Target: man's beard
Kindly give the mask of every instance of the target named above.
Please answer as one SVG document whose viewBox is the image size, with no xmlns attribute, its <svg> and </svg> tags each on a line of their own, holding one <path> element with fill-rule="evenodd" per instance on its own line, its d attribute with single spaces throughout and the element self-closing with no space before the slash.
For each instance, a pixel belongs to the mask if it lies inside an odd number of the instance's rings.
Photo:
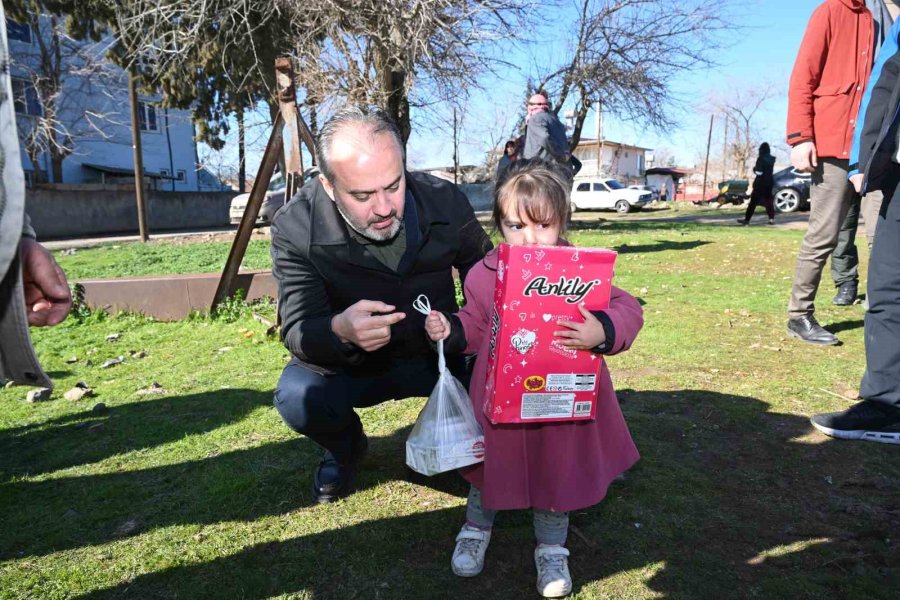
<svg viewBox="0 0 900 600">
<path fill-rule="evenodd" d="M 364 225 L 357 222 L 342 209 L 341 203 L 335 200 L 335 204 L 340 214 L 348 226 L 360 235 L 375 242 L 384 242 L 393 239 L 399 232 L 401 225 L 401 220 L 396 217 L 396 211 L 392 211 L 390 217 L 395 218 L 390 228 L 385 230 L 375 229 L 372 222 Z"/>
</svg>

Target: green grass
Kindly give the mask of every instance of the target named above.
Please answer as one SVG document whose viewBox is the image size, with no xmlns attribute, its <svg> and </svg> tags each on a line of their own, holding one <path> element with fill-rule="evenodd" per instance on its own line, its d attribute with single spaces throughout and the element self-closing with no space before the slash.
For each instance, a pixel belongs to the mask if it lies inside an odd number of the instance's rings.
<svg viewBox="0 0 900 600">
<path fill-rule="evenodd" d="M 334 505 L 312 506 L 308 490 L 319 450 L 287 429 L 272 406 L 271 393 L 288 354 L 246 311 L 233 320 L 201 318 L 165 324 L 138 317 L 93 315 L 34 333 L 37 350 L 59 386 L 51 402 L 24 404 L 25 388 L 0 389 L 0 598 L 535 598 L 530 515 L 522 510 L 500 515 L 483 575 L 469 581 L 452 576 L 448 564 L 454 536 L 464 517 L 465 486 L 455 474 L 411 478 L 404 466 L 404 441 L 424 398 L 393 402 L 360 411 L 372 444 L 354 495 Z M 895 446 L 835 442 L 812 431 L 808 415 L 851 405 L 839 395 L 857 388 L 864 366 L 861 306 L 833 308 L 826 281 L 817 315 L 845 342 L 839 347 L 815 348 L 788 339 L 783 326 L 790 281 L 802 231 L 640 222 L 625 219 L 590 228 L 578 223 L 569 236 L 578 244 L 619 248 L 616 281 L 644 301 L 646 325 L 631 351 L 608 360 L 624 411 L 642 458 L 600 505 L 574 513 L 569 543 L 576 598 L 894 598 L 900 578 L 898 526 L 900 467 Z M 155 244 L 86 250 L 61 258 L 72 278 L 218 269 L 228 244 Z M 61 394 L 81 379 L 97 390 L 97 397 L 70 403 Z M 252 265 L 266 266 L 265 243 L 251 245 Z M 137 393 L 155 381 L 166 390 L 161 396 Z M 125 355 L 126 363 L 100 370 L 104 359 Z M 131 351 L 146 350 L 147 358 L 129 358 Z M 99 401 L 109 410 L 92 412 Z"/>
<path fill-rule="evenodd" d="M 175 274 L 193 272 L 222 272 L 231 246 L 230 241 L 175 243 L 163 239 L 145 244 L 133 243 L 102 245 L 78 250 L 72 255 L 55 252 L 55 257 L 71 281 L 82 279 L 126 277 Z M 241 267 L 246 270 L 271 268 L 268 240 L 251 240 Z"/>
</svg>

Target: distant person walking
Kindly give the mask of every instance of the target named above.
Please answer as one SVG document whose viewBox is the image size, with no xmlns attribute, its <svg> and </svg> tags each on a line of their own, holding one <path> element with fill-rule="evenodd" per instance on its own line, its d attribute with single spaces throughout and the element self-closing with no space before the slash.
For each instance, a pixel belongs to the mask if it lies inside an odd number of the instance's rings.
<svg viewBox="0 0 900 600">
<path fill-rule="evenodd" d="M 768 217 L 768 225 L 774 225 L 775 212 L 773 198 L 773 193 L 774 180 L 773 175 L 775 158 L 771 153 L 769 143 L 763 142 L 759 148 L 759 154 L 754 167 L 755 178 L 752 187 L 750 201 L 743 219 L 738 219 L 739 224 L 748 225 L 755 211 L 757 206 L 761 205 L 765 207 Z"/>
<path fill-rule="evenodd" d="M 496 172 L 496 180 L 499 181 L 508 168 L 518 159 L 518 153 L 517 142 L 514 140 L 510 140 L 505 143 L 504 152 L 499 161 Z"/>
</svg>

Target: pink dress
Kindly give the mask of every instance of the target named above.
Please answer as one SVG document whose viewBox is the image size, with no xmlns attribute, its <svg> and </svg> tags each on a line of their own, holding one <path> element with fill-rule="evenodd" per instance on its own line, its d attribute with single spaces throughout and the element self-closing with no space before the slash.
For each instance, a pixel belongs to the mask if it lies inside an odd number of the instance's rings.
<svg viewBox="0 0 900 600">
<path fill-rule="evenodd" d="M 478 353 L 469 391 L 476 415 L 485 432 L 485 459 L 483 463 L 460 469 L 461 474 L 481 491 L 484 506 L 494 510 L 532 508 L 555 511 L 570 511 L 594 505 L 604 498 L 610 483 L 640 458 L 622 415 L 605 361 L 601 369 L 596 420 L 587 421 L 532 424 L 491 424 L 483 412 L 492 302 L 497 266 L 497 252 L 492 251 L 468 273 L 465 283 L 466 306 L 457 314 L 463 325 L 467 342 L 466 353 Z M 643 325 L 642 309 L 636 298 L 613 286 L 609 308 L 605 310 L 615 328 L 615 345 L 606 356 L 627 350 Z"/>
</svg>

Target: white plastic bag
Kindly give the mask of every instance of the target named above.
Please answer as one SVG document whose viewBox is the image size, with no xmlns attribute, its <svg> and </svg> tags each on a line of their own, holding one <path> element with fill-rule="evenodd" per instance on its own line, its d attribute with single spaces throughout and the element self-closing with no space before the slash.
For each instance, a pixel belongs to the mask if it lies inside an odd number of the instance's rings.
<svg viewBox="0 0 900 600">
<path fill-rule="evenodd" d="M 463 386 L 447 369 L 443 349 L 443 342 L 439 341 L 437 345 L 439 360 L 439 379 L 427 402 L 420 413 L 406 443 L 406 462 L 409 467 L 423 475 L 431 475 L 484 461 L 484 438 L 482 429 L 476 418 L 467 393 Z M 430 305 L 426 296 L 420 295 L 414 304 L 415 309 L 426 315 L 430 313 Z"/>
</svg>

